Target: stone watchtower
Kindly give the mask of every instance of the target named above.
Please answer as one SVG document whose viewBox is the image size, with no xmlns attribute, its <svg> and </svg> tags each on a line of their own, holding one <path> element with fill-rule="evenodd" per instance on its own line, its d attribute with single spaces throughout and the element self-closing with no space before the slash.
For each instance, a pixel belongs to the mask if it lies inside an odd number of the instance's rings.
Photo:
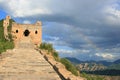
<svg viewBox="0 0 120 80">
<path fill-rule="evenodd" d="M 21 24 L 14 22 L 13 21 L 11 30 L 12 38 L 14 42 L 16 48 L 23 47 L 21 48 L 28 47 L 33 47 L 38 45 L 41 44 L 42 40 L 42 26 L 41 28 L 42 24 L 40 21 L 38 21 L 34 24 Z M 6 32 L 7 27 L 6 26 L 8 26 L 6 22 L 6 25 L 4 23 L 5 28 L 4 29 L 5 32 L 3 33 L 7 34 L 7 30 Z M 7 17 L 6 17 L 7 20 L 11 19 Z"/>
</svg>

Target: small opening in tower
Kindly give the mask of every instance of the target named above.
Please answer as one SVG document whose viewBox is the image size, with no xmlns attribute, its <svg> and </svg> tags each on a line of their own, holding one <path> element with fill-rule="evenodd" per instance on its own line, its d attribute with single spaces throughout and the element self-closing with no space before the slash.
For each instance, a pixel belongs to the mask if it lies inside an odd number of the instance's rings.
<svg viewBox="0 0 120 80">
<path fill-rule="evenodd" d="M 30 32 L 29 30 L 25 30 L 24 32 L 24 36 L 27 36 L 25 37 L 29 36 Z"/>
<path fill-rule="evenodd" d="M 35 31 L 35 35 L 36 34 L 39 32 Z"/>
<path fill-rule="evenodd" d="M 16 30 L 16 33 L 18 33 L 18 30 Z"/>
</svg>

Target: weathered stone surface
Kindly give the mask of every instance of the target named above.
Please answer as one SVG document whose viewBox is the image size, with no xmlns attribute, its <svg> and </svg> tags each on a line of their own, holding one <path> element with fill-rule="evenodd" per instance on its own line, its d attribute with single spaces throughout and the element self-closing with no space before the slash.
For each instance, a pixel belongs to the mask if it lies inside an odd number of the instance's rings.
<svg viewBox="0 0 120 80">
<path fill-rule="evenodd" d="M 61 80 L 59 76 L 53 68 L 43 57 L 39 52 L 33 49 L 15 49 L 12 51 L 10 51 L 12 55 L 8 57 L 4 58 L 2 58 L 2 61 L 0 63 L 0 80 Z"/>
</svg>

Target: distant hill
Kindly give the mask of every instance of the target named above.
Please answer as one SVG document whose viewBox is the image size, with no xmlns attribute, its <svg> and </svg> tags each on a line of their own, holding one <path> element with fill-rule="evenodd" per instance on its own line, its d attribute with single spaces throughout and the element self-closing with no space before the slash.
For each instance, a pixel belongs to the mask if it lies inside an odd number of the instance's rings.
<svg viewBox="0 0 120 80">
<path fill-rule="evenodd" d="M 120 59 L 117 60 L 113 62 L 109 62 L 104 60 L 100 61 L 92 61 L 94 60 L 87 61 L 82 61 L 76 58 L 70 57 L 64 57 L 73 63 L 76 64 L 86 63 L 90 63 L 103 64 L 105 66 L 109 66 L 113 64 L 120 64 Z"/>
<path fill-rule="evenodd" d="M 69 57 L 64 57 L 74 64 L 79 64 L 83 62 L 83 61 L 78 60 L 77 58 Z"/>
<path fill-rule="evenodd" d="M 113 64 L 109 66 L 108 65 L 108 69 L 120 70 L 120 63 L 118 64 Z"/>
<path fill-rule="evenodd" d="M 119 59 L 115 61 L 110 65 L 109 64 L 108 69 L 120 70 L 120 59 Z"/>
<path fill-rule="evenodd" d="M 102 61 L 98 61 L 95 63 L 103 64 L 104 66 L 108 66 L 112 64 L 113 64 L 113 62 L 109 62 L 104 60 Z"/>
<path fill-rule="evenodd" d="M 104 60 L 102 61 L 92 61 L 94 60 L 86 61 L 81 61 L 75 58 L 71 57 L 64 57 L 73 63 L 74 64 L 89 63 L 90 63 L 103 64 L 104 66 L 108 66 L 112 64 L 113 64 L 113 62 L 109 62 Z"/>
<path fill-rule="evenodd" d="M 111 71 L 114 70 L 120 70 L 120 59 L 117 60 L 113 62 L 109 62 L 104 60 L 102 61 L 81 61 L 75 58 L 71 57 L 66 57 L 66 59 L 67 59 L 73 63 L 75 65 L 76 65 L 77 68 L 81 71 L 95 71 L 106 70 L 107 69 Z"/>
<path fill-rule="evenodd" d="M 112 63 L 116 64 L 120 64 L 120 59 L 117 60 Z"/>
</svg>

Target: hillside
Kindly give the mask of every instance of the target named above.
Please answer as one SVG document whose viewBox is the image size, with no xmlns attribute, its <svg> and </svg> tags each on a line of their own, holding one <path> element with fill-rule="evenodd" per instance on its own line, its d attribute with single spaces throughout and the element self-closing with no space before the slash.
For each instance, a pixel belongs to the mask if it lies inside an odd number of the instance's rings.
<svg viewBox="0 0 120 80">
<path fill-rule="evenodd" d="M 81 61 L 75 58 L 67 57 L 67 59 L 73 63 L 75 66 L 76 64 L 77 69 L 81 70 L 79 71 L 83 73 L 84 72 L 88 74 L 93 74 L 97 75 L 95 74 L 100 75 L 106 75 L 110 76 L 108 75 L 112 76 L 110 75 L 115 76 L 119 76 L 120 74 L 120 59 L 117 60 L 113 62 L 101 61 Z"/>
<path fill-rule="evenodd" d="M 115 61 L 114 60 L 114 64 L 120 64 L 120 59 L 119 59 Z"/>
</svg>

